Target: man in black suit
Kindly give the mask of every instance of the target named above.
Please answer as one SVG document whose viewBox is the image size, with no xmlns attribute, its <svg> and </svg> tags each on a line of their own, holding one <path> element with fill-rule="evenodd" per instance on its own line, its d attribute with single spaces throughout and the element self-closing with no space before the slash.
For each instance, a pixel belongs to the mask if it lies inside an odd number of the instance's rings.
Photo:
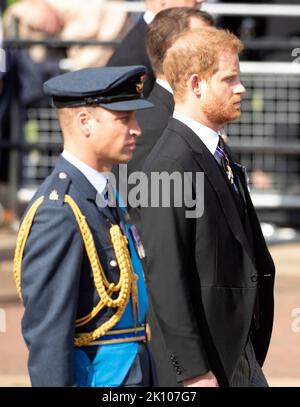
<svg viewBox="0 0 300 407">
<path fill-rule="evenodd" d="M 170 361 L 179 382 L 186 386 L 268 386 L 261 369 L 268 349 L 273 324 L 273 303 L 274 265 L 267 248 L 249 194 L 242 167 L 233 161 L 219 134 L 225 124 L 239 117 L 242 98 L 245 90 L 240 81 L 238 53 L 242 50 L 242 43 L 231 33 L 213 28 L 206 28 L 183 33 L 177 36 L 167 52 L 163 66 L 164 72 L 174 92 L 175 106 L 174 115 L 165 131 L 149 155 L 144 168 L 148 177 L 151 200 L 148 207 L 141 207 L 142 236 L 147 256 L 146 269 L 153 305 L 166 345 Z M 157 183 L 159 175 L 172 175 L 175 182 L 161 185 Z M 168 195 L 161 196 L 156 194 L 170 190 Z"/>
<path fill-rule="evenodd" d="M 145 160 L 167 126 L 169 119 L 172 115 L 174 107 L 174 101 L 171 87 L 169 85 L 163 72 L 163 61 L 167 50 L 171 43 L 173 36 L 187 30 L 194 28 L 199 28 L 205 26 L 212 26 L 214 22 L 212 17 L 207 13 L 198 9 L 190 7 L 177 7 L 164 10 L 158 13 L 149 25 L 146 37 L 146 46 L 149 57 L 156 76 L 156 81 L 148 99 L 155 106 L 151 109 L 137 112 L 136 116 L 142 132 L 142 136 L 137 139 L 136 148 L 131 159 L 127 165 L 127 176 L 136 171 L 142 171 Z M 157 367 L 158 382 L 159 386 L 166 387 L 172 387 L 177 385 L 176 377 L 171 366 L 170 366 L 162 336 L 150 306 L 150 310 L 148 314 L 148 320 L 150 324 L 152 335 L 151 347 Z M 140 226 L 140 207 L 136 208 L 129 208 L 131 217 L 134 223 Z M 128 184 L 129 192 L 134 185 Z"/>
<path fill-rule="evenodd" d="M 144 0 L 146 11 L 134 26 L 124 38 L 121 43 L 107 63 L 107 66 L 145 65 L 147 69 L 147 74 L 144 86 L 144 96 L 148 98 L 155 81 L 155 75 L 152 69 L 145 47 L 145 37 L 147 29 L 147 25 L 153 20 L 156 14 L 162 10 L 173 7 L 195 7 L 197 4 L 202 3 L 206 0 Z"/>
</svg>

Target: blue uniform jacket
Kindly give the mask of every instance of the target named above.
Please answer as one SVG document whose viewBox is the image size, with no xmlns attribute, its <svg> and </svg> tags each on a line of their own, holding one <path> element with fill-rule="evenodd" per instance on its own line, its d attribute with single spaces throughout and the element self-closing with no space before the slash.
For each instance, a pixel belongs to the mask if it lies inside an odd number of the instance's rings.
<svg viewBox="0 0 300 407">
<path fill-rule="evenodd" d="M 86 218 L 93 236 L 103 270 L 110 281 L 117 282 L 119 278 L 119 271 L 109 233 L 110 223 L 116 223 L 109 208 L 99 208 L 96 203 L 96 191 L 81 172 L 61 156 L 55 168 L 36 193 L 28 207 L 39 197 L 43 195 L 47 198 L 54 189 L 60 198 L 56 201 L 46 199 L 37 212 L 26 244 L 22 263 L 21 286 L 25 310 L 22 322 L 22 332 L 29 351 L 28 367 L 32 385 L 37 386 L 76 386 L 75 371 L 75 349 L 74 344 L 75 320 L 89 313 L 99 300 L 94 284 L 93 276 L 79 229 L 70 207 L 62 202 L 65 193 L 69 194 L 75 201 Z M 83 332 L 90 332 L 109 319 L 115 310 L 105 308 L 85 326 L 76 329 L 76 333 Z M 140 274 L 138 280 L 140 312 L 139 324 L 144 323 L 147 307 L 147 297 L 141 267 L 135 272 Z M 129 328 L 133 326 L 130 301 L 116 328 Z M 133 349 L 137 349 L 137 343 L 128 353 L 127 367 L 121 375 L 125 376 L 133 361 Z M 126 361 L 126 352 L 118 345 L 120 352 L 120 364 L 124 366 L 124 356 Z M 116 363 L 108 368 L 118 371 L 120 366 Z M 131 255 L 138 259 L 131 242 Z M 62 179 L 58 176 L 62 172 L 68 176 Z M 108 352 L 116 360 L 116 353 Z M 104 373 L 107 367 L 100 365 Z M 107 385 L 118 385 L 121 383 L 115 382 Z M 109 363 L 106 355 L 104 363 Z M 114 372 L 110 372 L 110 376 L 114 376 Z M 123 349 L 129 346 L 125 343 Z M 122 382 L 122 376 L 117 379 Z"/>
</svg>

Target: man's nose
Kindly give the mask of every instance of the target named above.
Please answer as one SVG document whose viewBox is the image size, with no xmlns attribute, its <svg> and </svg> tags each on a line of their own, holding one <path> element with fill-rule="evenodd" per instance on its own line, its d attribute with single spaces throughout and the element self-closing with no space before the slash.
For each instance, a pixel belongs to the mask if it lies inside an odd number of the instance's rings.
<svg viewBox="0 0 300 407">
<path fill-rule="evenodd" d="M 240 81 L 239 84 L 237 84 L 235 88 L 234 93 L 239 94 L 245 94 L 246 90 L 246 89 L 242 83 Z"/>
<path fill-rule="evenodd" d="M 130 125 L 130 134 L 135 136 L 138 137 L 141 135 L 141 131 L 140 127 L 136 118 L 134 118 L 136 117 L 132 118 Z"/>
</svg>

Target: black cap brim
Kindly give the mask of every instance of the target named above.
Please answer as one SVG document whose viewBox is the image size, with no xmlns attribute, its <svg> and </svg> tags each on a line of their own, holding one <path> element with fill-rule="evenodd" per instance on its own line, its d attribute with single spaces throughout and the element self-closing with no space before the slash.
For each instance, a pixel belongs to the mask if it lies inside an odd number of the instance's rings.
<svg viewBox="0 0 300 407">
<path fill-rule="evenodd" d="M 145 99 L 133 99 L 131 100 L 121 101 L 110 103 L 100 104 L 98 105 L 109 110 L 122 111 L 130 111 L 146 109 L 153 107 L 154 105 L 150 102 Z"/>
</svg>

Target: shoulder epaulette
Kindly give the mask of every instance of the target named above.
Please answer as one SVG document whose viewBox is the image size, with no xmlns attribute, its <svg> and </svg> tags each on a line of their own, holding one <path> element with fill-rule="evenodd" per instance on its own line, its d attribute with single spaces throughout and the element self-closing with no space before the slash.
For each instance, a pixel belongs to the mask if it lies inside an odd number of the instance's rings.
<svg viewBox="0 0 300 407">
<path fill-rule="evenodd" d="M 49 204 L 54 204 L 60 206 L 64 205 L 64 198 L 68 190 L 71 183 L 71 179 L 69 175 L 65 172 L 58 172 L 51 181 L 46 190 L 44 194 L 44 203 Z"/>
</svg>

